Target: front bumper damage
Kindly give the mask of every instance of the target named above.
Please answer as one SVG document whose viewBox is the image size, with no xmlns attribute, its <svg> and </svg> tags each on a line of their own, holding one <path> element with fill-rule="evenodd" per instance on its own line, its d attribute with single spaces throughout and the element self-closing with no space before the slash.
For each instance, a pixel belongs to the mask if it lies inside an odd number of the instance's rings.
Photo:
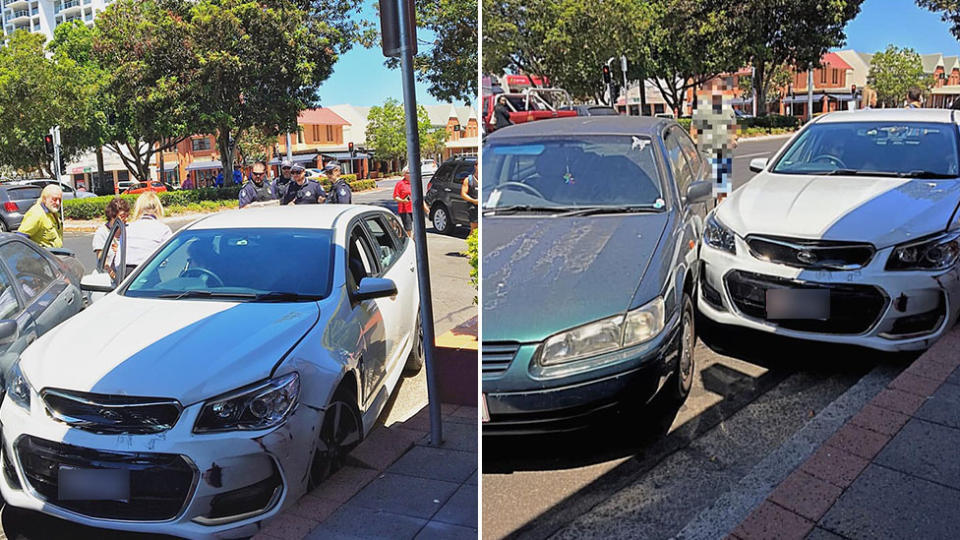
<svg viewBox="0 0 960 540">
<path fill-rule="evenodd" d="M 191 432 L 202 403 L 185 408 L 177 424 L 168 431 L 149 435 L 99 434 L 73 428 L 50 417 L 35 392 L 28 411 L 6 398 L 0 406 L 2 429 L 2 469 L 0 491 L 6 503 L 19 508 L 31 509 L 85 525 L 135 532 L 167 534 L 188 538 L 235 538 L 252 536 L 260 530 L 262 521 L 270 518 L 297 501 L 306 490 L 323 412 L 300 404 L 283 425 L 268 431 L 197 434 Z M 128 501 L 83 501 L 59 500 L 57 482 L 60 468 L 129 470 L 130 492 Z"/>
</svg>

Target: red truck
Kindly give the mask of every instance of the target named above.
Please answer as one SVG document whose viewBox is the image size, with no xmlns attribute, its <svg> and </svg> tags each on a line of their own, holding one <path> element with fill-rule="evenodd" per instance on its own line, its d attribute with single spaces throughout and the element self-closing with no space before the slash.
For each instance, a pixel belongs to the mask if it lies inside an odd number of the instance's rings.
<svg viewBox="0 0 960 540">
<path fill-rule="evenodd" d="M 521 92 L 490 94 L 484 95 L 482 101 L 484 128 L 488 134 L 495 129 L 494 108 L 498 100 L 502 97 L 506 98 L 511 122 L 517 124 L 549 118 L 570 117 L 577 116 L 577 112 L 573 108 L 572 100 L 565 90 L 557 88 L 527 88 Z"/>
</svg>

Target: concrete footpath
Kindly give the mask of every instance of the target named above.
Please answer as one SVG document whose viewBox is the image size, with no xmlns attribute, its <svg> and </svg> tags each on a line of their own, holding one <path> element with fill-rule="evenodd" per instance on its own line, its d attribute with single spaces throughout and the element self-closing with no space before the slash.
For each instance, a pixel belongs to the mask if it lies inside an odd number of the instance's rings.
<svg viewBox="0 0 960 540">
<path fill-rule="evenodd" d="M 783 480 L 727 537 L 745 540 L 778 539 L 956 538 L 960 529 L 960 434 L 960 327 L 956 327 L 879 392 Z"/>
</svg>

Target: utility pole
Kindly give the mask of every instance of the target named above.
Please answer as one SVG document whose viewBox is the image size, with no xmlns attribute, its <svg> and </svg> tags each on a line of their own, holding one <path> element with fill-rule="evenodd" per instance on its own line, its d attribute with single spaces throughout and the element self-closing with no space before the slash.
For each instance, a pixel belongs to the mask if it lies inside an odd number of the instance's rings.
<svg viewBox="0 0 960 540">
<path fill-rule="evenodd" d="M 286 134 L 286 153 L 287 161 L 292 162 L 293 158 L 291 140 L 291 135 L 288 131 Z"/>
<path fill-rule="evenodd" d="M 62 173 L 60 165 L 61 145 L 60 126 L 54 126 L 51 130 L 51 135 L 53 136 L 54 156 L 53 171 L 58 185 L 62 184 Z M 60 209 L 60 214 L 61 224 L 63 223 L 64 217 L 64 213 L 62 201 L 61 200 Z"/>
<path fill-rule="evenodd" d="M 628 88 L 627 73 L 627 59 L 625 55 L 621 55 L 620 59 L 623 83 L 623 91 L 625 106 L 624 110 L 626 114 L 629 114 L 629 104 L 628 100 L 629 94 Z"/>
<path fill-rule="evenodd" d="M 756 72 L 755 67 L 751 66 L 751 76 L 752 98 L 752 114 L 755 118 L 757 115 L 757 98 L 758 94 L 757 90 L 755 72 Z"/>
<path fill-rule="evenodd" d="M 416 53 L 416 26 L 413 0 L 380 0 L 382 45 L 384 56 L 400 56 L 406 127 L 408 166 L 411 184 L 411 194 L 420 301 L 420 312 L 426 372 L 432 445 L 439 446 L 442 442 L 442 423 L 434 353 L 435 333 L 425 225 L 419 136 L 413 58 Z"/>
<path fill-rule="evenodd" d="M 814 79 L 813 66 L 811 63 L 808 70 L 807 90 L 808 113 L 807 121 L 812 120 L 813 116 L 813 83 Z"/>
</svg>

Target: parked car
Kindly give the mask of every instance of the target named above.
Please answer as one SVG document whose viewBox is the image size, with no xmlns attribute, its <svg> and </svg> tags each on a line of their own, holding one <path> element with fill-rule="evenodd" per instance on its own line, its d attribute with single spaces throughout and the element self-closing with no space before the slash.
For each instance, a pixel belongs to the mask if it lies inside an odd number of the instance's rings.
<svg viewBox="0 0 960 540">
<path fill-rule="evenodd" d="M 35 186 L 42 188 L 48 185 L 55 184 L 59 185 L 63 193 L 63 199 L 66 200 L 73 199 L 92 198 L 97 196 L 96 194 L 86 191 L 76 190 L 70 185 L 50 179 L 40 179 L 36 180 L 29 180 L 22 183 Z"/>
<path fill-rule="evenodd" d="M 24 213 L 39 199 L 42 188 L 27 184 L 12 183 L 0 184 L 0 232 L 16 231 L 22 222 Z"/>
<path fill-rule="evenodd" d="M 139 194 L 147 191 L 160 192 L 164 192 L 169 191 L 163 182 L 151 180 L 147 182 L 132 183 L 127 189 L 122 191 L 122 194 Z"/>
<path fill-rule="evenodd" d="M 693 302 L 699 270 L 697 249 L 705 214 L 715 204 L 708 169 L 689 136 L 674 120 L 620 116 L 560 119 L 517 126 L 490 134 L 483 149 L 483 279 L 482 398 L 486 412 L 483 435 L 577 429 L 591 423 L 594 414 L 618 406 L 648 403 L 661 390 L 680 403 L 689 393 L 695 371 L 694 348 L 696 337 Z"/>
<path fill-rule="evenodd" d="M 306 178 L 313 179 L 318 181 L 322 178 L 325 178 L 325 174 L 323 173 L 322 169 L 314 168 L 307 168 L 306 171 Z"/>
<path fill-rule="evenodd" d="M 67 256 L 63 250 L 46 251 L 19 234 L 0 233 L 0 381 L 5 376 L 27 346 L 38 338 L 84 308 L 80 288 L 82 266 L 75 258 Z M 64 254 L 63 258 L 56 256 L 54 252 Z"/>
<path fill-rule="evenodd" d="M 600 105 L 576 105 L 571 108 L 576 112 L 578 116 L 617 116 L 620 114 L 612 107 Z"/>
<path fill-rule="evenodd" d="M 35 342 L 13 368 L 1 410 L 3 478 L 0 487 L 4 502 L 91 526 L 192 538 L 252 536 L 259 530 L 258 523 L 292 506 L 309 488 L 329 476 L 376 423 L 404 371 L 419 371 L 423 360 L 415 250 L 396 216 L 384 208 L 352 205 L 305 205 L 285 208 L 261 208 L 211 215 L 180 230 L 109 294 Z"/>
<path fill-rule="evenodd" d="M 474 155 L 450 159 L 441 164 L 427 184 L 424 200 L 430 209 L 430 219 L 436 231 L 442 234 L 451 234 L 457 226 L 470 226 L 470 212 L 469 203 L 461 197 L 461 189 L 463 180 L 473 172 L 477 159 Z"/>
<path fill-rule="evenodd" d="M 426 177 L 431 177 L 437 172 L 438 166 L 434 159 L 424 159 L 421 164 L 421 176 Z"/>
<path fill-rule="evenodd" d="M 919 350 L 927 348 L 957 321 L 960 287 L 957 262 L 960 255 L 960 224 L 956 214 L 960 197 L 960 162 L 953 110 L 875 109 L 830 113 L 808 123 L 769 161 L 755 158 L 749 168 L 759 174 L 731 194 L 708 219 L 702 250 L 704 265 L 700 290 L 699 310 L 711 321 L 802 339 L 858 345 L 886 351 Z"/>
</svg>

